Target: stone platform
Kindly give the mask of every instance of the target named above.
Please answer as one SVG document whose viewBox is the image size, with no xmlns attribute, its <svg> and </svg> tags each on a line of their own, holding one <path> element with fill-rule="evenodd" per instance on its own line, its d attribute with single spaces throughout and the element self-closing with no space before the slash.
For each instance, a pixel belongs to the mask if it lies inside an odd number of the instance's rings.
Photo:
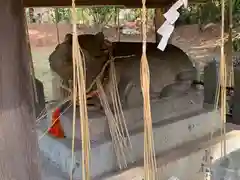
<svg viewBox="0 0 240 180">
<path fill-rule="evenodd" d="M 220 127 L 220 117 L 218 112 L 214 112 L 202 108 L 203 97 L 201 92 L 194 91 L 177 97 L 173 97 L 152 102 L 153 134 L 154 134 L 155 148 L 156 153 L 159 154 L 170 150 L 190 141 L 193 141 L 206 135 L 213 131 L 217 131 Z M 99 177 L 107 173 L 118 170 L 117 166 L 116 157 L 111 140 L 104 136 L 105 124 L 104 126 L 105 117 L 95 113 L 95 115 L 91 114 L 89 118 L 90 123 L 91 145 L 91 170 L 92 178 Z M 71 130 L 72 124 L 68 122 L 71 118 L 66 116 L 60 120 L 64 125 L 67 139 L 57 140 L 49 136 L 46 136 L 39 141 L 40 148 L 44 155 L 50 159 L 65 173 L 69 173 L 71 166 Z M 143 158 L 143 138 L 143 124 L 142 107 L 138 107 L 124 112 L 125 113 L 127 124 L 131 136 L 132 150 L 128 159 L 129 166 L 133 162 L 137 162 Z M 81 179 L 81 138 L 79 135 L 76 139 L 77 148 L 76 146 L 75 156 L 74 178 Z M 39 137 L 42 133 L 44 127 L 39 127 Z M 80 129 L 75 130 L 80 134 Z M 78 129 L 81 124 L 77 124 Z"/>
<path fill-rule="evenodd" d="M 175 96 L 158 100 L 154 100 L 151 102 L 152 114 L 152 118 L 153 124 L 166 124 L 170 120 L 175 121 L 172 119 L 180 119 L 187 114 L 197 112 L 202 110 L 203 96 L 203 91 L 189 91 L 188 93 L 184 93 L 179 95 L 180 96 Z M 97 142 L 103 142 L 107 140 L 105 136 L 108 132 L 106 132 L 107 121 L 105 115 L 98 111 L 89 111 L 89 118 L 90 134 L 92 141 Z M 143 106 L 139 105 L 140 106 L 129 109 L 125 109 L 124 112 L 127 127 L 130 133 L 136 131 L 141 131 L 144 123 L 143 118 Z M 61 122 L 64 127 L 65 134 L 68 138 L 72 138 L 72 109 L 69 109 L 69 111 L 65 113 L 65 115 L 61 117 Z M 80 132 L 80 121 L 78 116 L 76 123 L 76 132 Z M 80 133 L 77 133 L 75 137 L 81 140 Z"/>
<path fill-rule="evenodd" d="M 209 136 L 202 137 L 192 141 L 190 141 L 168 151 L 162 152 L 157 155 L 157 167 L 158 165 L 157 175 L 158 179 L 163 180 L 168 180 L 172 177 L 176 177 L 180 180 L 199 180 L 208 179 L 207 176 L 208 176 L 210 180 L 210 175 L 216 175 L 216 168 L 219 164 L 218 160 L 222 157 L 221 154 L 221 141 L 220 132 L 215 132 L 211 141 Z M 144 172 L 143 161 L 139 161 L 129 169 L 119 173 L 104 175 L 106 176 L 98 177 L 94 178 L 94 180 L 125 180 L 127 179 L 142 180 L 144 176 Z M 227 151 L 228 156 L 232 152 L 236 151 L 240 149 L 240 142 L 239 144 L 240 136 L 240 131 L 228 129 L 226 137 Z M 218 174 L 217 173 L 218 177 L 224 178 L 224 174 Z M 218 164 L 215 163 L 218 162 Z"/>
</svg>

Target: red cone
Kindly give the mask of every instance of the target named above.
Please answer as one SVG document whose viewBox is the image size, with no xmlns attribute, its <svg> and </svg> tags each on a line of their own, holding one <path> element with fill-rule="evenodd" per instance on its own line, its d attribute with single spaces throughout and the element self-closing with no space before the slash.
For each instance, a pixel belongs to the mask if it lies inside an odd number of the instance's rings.
<svg viewBox="0 0 240 180">
<path fill-rule="evenodd" d="M 52 117 L 52 123 L 51 127 L 48 132 L 50 134 L 55 137 L 59 138 L 63 138 L 65 137 L 63 129 L 61 125 L 60 118 L 60 116 L 61 112 L 59 108 L 58 108 L 53 112 Z"/>
</svg>

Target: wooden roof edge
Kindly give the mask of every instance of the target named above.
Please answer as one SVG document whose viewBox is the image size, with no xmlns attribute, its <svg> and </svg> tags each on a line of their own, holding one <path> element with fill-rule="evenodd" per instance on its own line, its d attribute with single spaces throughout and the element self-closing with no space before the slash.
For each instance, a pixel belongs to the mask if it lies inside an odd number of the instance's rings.
<svg viewBox="0 0 240 180">
<path fill-rule="evenodd" d="M 142 7 L 141 0 L 76 0 L 76 5 L 79 6 L 120 6 L 128 8 L 140 8 Z M 71 7 L 72 3 L 72 1 L 70 0 L 23 0 L 24 6 L 25 7 Z M 147 0 L 146 3 L 147 8 L 156 8 L 167 7 L 177 1 L 175 0 Z M 191 4 L 192 3 L 203 3 L 207 1 L 208 0 L 189 0 Z"/>
</svg>

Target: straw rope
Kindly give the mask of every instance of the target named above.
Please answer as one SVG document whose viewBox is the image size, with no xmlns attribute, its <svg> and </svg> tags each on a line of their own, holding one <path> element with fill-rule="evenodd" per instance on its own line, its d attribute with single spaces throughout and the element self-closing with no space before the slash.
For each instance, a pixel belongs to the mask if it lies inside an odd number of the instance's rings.
<svg viewBox="0 0 240 180">
<path fill-rule="evenodd" d="M 109 105 L 107 96 L 101 83 L 100 79 L 97 79 L 97 85 L 99 94 L 99 98 L 101 102 L 103 109 L 104 109 L 107 120 L 108 123 L 113 146 L 117 160 L 117 164 L 120 170 L 127 167 L 127 157 L 125 156 L 129 155 L 129 144 L 131 148 L 131 145 L 129 135 L 121 107 L 121 105 L 117 104 L 120 102 L 118 98 L 112 96 L 117 96 L 117 91 L 115 87 L 111 86 L 112 91 L 110 93 L 111 97 L 112 97 L 114 109 L 114 114 L 111 110 L 110 105 Z M 115 79 L 114 81 L 113 79 L 113 84 L 116 83 Z"/>
<path fill-rule="evenodd" d="M 155 152 L 154 148 L 154 144 L 152 128 L 151 106 L 150 105 L 150 91 L 149 93 L 150 85 L 150 78 L 148 60 L 147 61 L 146 50 L 147 33 L 146 20 L 147 15 L 146 10 L 146 0 L 142 0 L 142 33 L 143 31 L 142 41 L 143 45 L 142 46 L 142 51 L 141 64 L 140 71 L 141 87 L 143 96 L 143 100 L 144 126 L 144 180 L 155 180 L 156 178 L 157 167 L 156 162 Z"/>
<path fill-rule="evenodd" d="M 93 88 L 94 85 L 96 85 L 97 80 L 102 77 L 107 67 L 110 63 L 116 59 L 130 58 L 131 57 L 135 56 L 135 55 L 119 56 L 114 57 L 110 55 L 110 59 L 106 62 L 101 70 L 97 76 L 90 85 L 86 92 L 89 93 L 90 93 L 90 92 Z"/>
<path fill-rule="evenodd" d="M 110 56 L 110 58 L 104 65 L 101 70 L 96 77 L 92 82 L 89 87 L 86 91 L 87 96 L 85 97 L 90 98 L 96 95 L 97 95 L 98 91 L 99 90 L 94 90 L 93 87 L 96 86 L 97 86 L 97 80 L 99 79 L 103 79 L 105 78 L 104 75 L 106 68 L 110 65 L 111 61 L 115 61 L 117 59 L 121 59 L 133 57 L 136 55 L 128 55 L 126 56 L 115 56 L 117 57 Z M 65 90 L 69 92 L 71 95 L 73 91 L 71 88 L 70 88 L 62 84 L 61 83 L 60 87 Z"/>
<path fill-rule="evenodd" d="M 220 103 L 220 116 L 221 126 L 220 130 L 221 142 L 221 157 L 225 157 L 227 153 L 226 136 L 226 107 L 227 103 L 226 99 L 227 89 L 227 76 L 228 78 L 227 69 L 226 60 L 224 48 L 225 46 L 225 40 L 226 40 L 224 32 L 225 20 L 224 16 L 225 12 L 225 1 L 223 0 L 221 0 L 221 16 L 222 14 L 221 23 L 221 55 L 219 73 L 219 77 L 218 75 L 219 80 L 216 91 L 215 102 L 214 106 L 214 110 L 217 111 L 219 106 L 219 101 Z M 213 130 L 211 133 L 210 140 L 212 140 L 213 136 Z M 212 154 L 213 150 L 210 146 L 210 154 Z M 210 162 L 210 168 L 212 164 L 212 163 L 211 159 Z M 234 76 L 232 72 L 230 76 Z M 230 77 L 230 79 L 233 79 L 233 77 Z M 232 57 L 230 57 L 231 59 L 232 61 Z M 211 178 L 211 177 L 212 176 L 208 177 Z"/>
<path fill-rule="evenodd" d="M 226 155 L 227 151 L 226 138 L 226 107 L 227 103 L 226 99 L 227 87 L 227 70 L 225 54 L 224 48 L 225 46 L 226 36 L 224 33 L 225 20 L 224 16 L 225 12 L 225 1 L 221 0 L 221 16 L 222 14 L 221 23 L 221 55 L 219 73 L 218 79 L 218 83 L 215 95 L 214 111 L 218 111 L 220 104 L 220 116 L 221 126 L 220 130 L 221 148 L 221 157 L 227 156 Z M 212 161 L 210 157 L 208 157 L 208 161 L 210 161 L 209 166 L 210 168 L 212 165 Z M 213 131 L 212 129 L 210 137 L 210 142 L 213 138 Z M 214 149 L 211 148 L 213 147 L 209 147 L 210 154 L 212 154 Z M 206 177 L 206 179 L 212 178 L 211 177 L 211 176 Z M 231 76 L 233 76 L 233 73 L 231 73 Z M 231 80 L 234 77 L 230 77 Z"/>
<path fill-rule="evenodd" d="M 73 131 L 72 136 L 72 164 L 71 175 L 70 179 L 72 180 L 73 178 L 73 164 L 75 148 L 75 142 L 76 110 L 76 102 L 78 97 L 79 106 L 80 122 L 81 126 L 82 148 L 82 180 L 90 180 L 90 141 L 89 132 L 88 115 L 86 102 L 87 100 L 86 96 L 85 81 L 86 74 L 85 67 L 85 59 L 83 53 L 82 53 L 78 43 L 77 30 L 77 25 L 76 27 L 77 19 L 76 8 L 75 4 L 75 0 L 72 0 L 72 7 L 73 29 L 73 47 L 72 51 L 73 59 L 73 97 L 74 106 L 73 117 Z"/>
<path fill-rule="evenodd" d="M 221 140 L 222 138 L 221 145 L 222 147 L 221 156 L 225 156 L 226 154 L 226 93 L 227 81 L 226 76 L 227 78 L 226 65 L 226 61 L 224 51 L 225 42 L 224 37 L 224 29 L 225 23 L 224 25 L 225 20 L 225 16 L 224 18 L 225 12 L 225 0 L 221 0 L 222 9 L 221 7 L 222 20 L 221 25 L 222 25 L 221 30 L 221 40 L 222 38 L 221 45 L 221 52 L 220 71 L 220 75 L 221 93 L 220 91 L 221 97 L 220 95 L 221 99 L 220 113 L 221 119 Z"/>
</svg>

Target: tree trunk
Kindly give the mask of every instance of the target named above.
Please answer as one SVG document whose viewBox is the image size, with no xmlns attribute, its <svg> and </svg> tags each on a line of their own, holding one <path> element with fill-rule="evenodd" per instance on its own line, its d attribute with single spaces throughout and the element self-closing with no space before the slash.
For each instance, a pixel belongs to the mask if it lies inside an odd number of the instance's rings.
<svg viewBox="0 0 240 180">
<path fill-rule="evenodd" d="M 34 17 L 34 8 L 29 8 L 29 15 L 30 23 L 35 23 L 36 21 L 36 19 Z"/>
<path fill-rule="evenodd" d="M 31 81 L 29 64 L 30 58 L 26 41 L 26 33 L 24 23 L 24 9 L 20 0 L 0 0 L 0 20 L 1 24 L 0 33 L 0 180 L 40 180 L 39 164 L 37 136 L 36 136 L 34 112 L 33 107 L 33 93 Z"/>
<path fill-rule="evenodd" d="M 160 42 L 161 38 L 161 37 L 157 32 L 158 30 L 164 22 L 165 20 L 164 16 L 163 15 L 165 12 L 165 8 L 156 8 L 155 11 L 154 24 L 155 22 L 155 28 L 156 42 Z"/>
<path fill-rule="evenodd" d="M 120 8 L 117 8 L 117 41 L 120 42 L 121 35 L 120 28 L 120 17 L 119 19 L 120 13 Z"/>
<path fill-rule="evenodd" d="M 232 19 L 232 8 L 233 8 L 232 4 L 232 0 L 229 0 L 228 3 L 227 10 L 226 8 L 225 25 L 225 33 L 229 34 L 228 35 L 228 39 L 226 43 L 225 44 L 225 55 L 226 59 L 227 73 L 227 86 L 229 87 L 233 87 L 234 85 L 233 67 L 233 57 L 232 59 L 233 48 L 232 43 L 233 45 L 232 38 L 232 28 L 233 24 Z"/>
</svg>

